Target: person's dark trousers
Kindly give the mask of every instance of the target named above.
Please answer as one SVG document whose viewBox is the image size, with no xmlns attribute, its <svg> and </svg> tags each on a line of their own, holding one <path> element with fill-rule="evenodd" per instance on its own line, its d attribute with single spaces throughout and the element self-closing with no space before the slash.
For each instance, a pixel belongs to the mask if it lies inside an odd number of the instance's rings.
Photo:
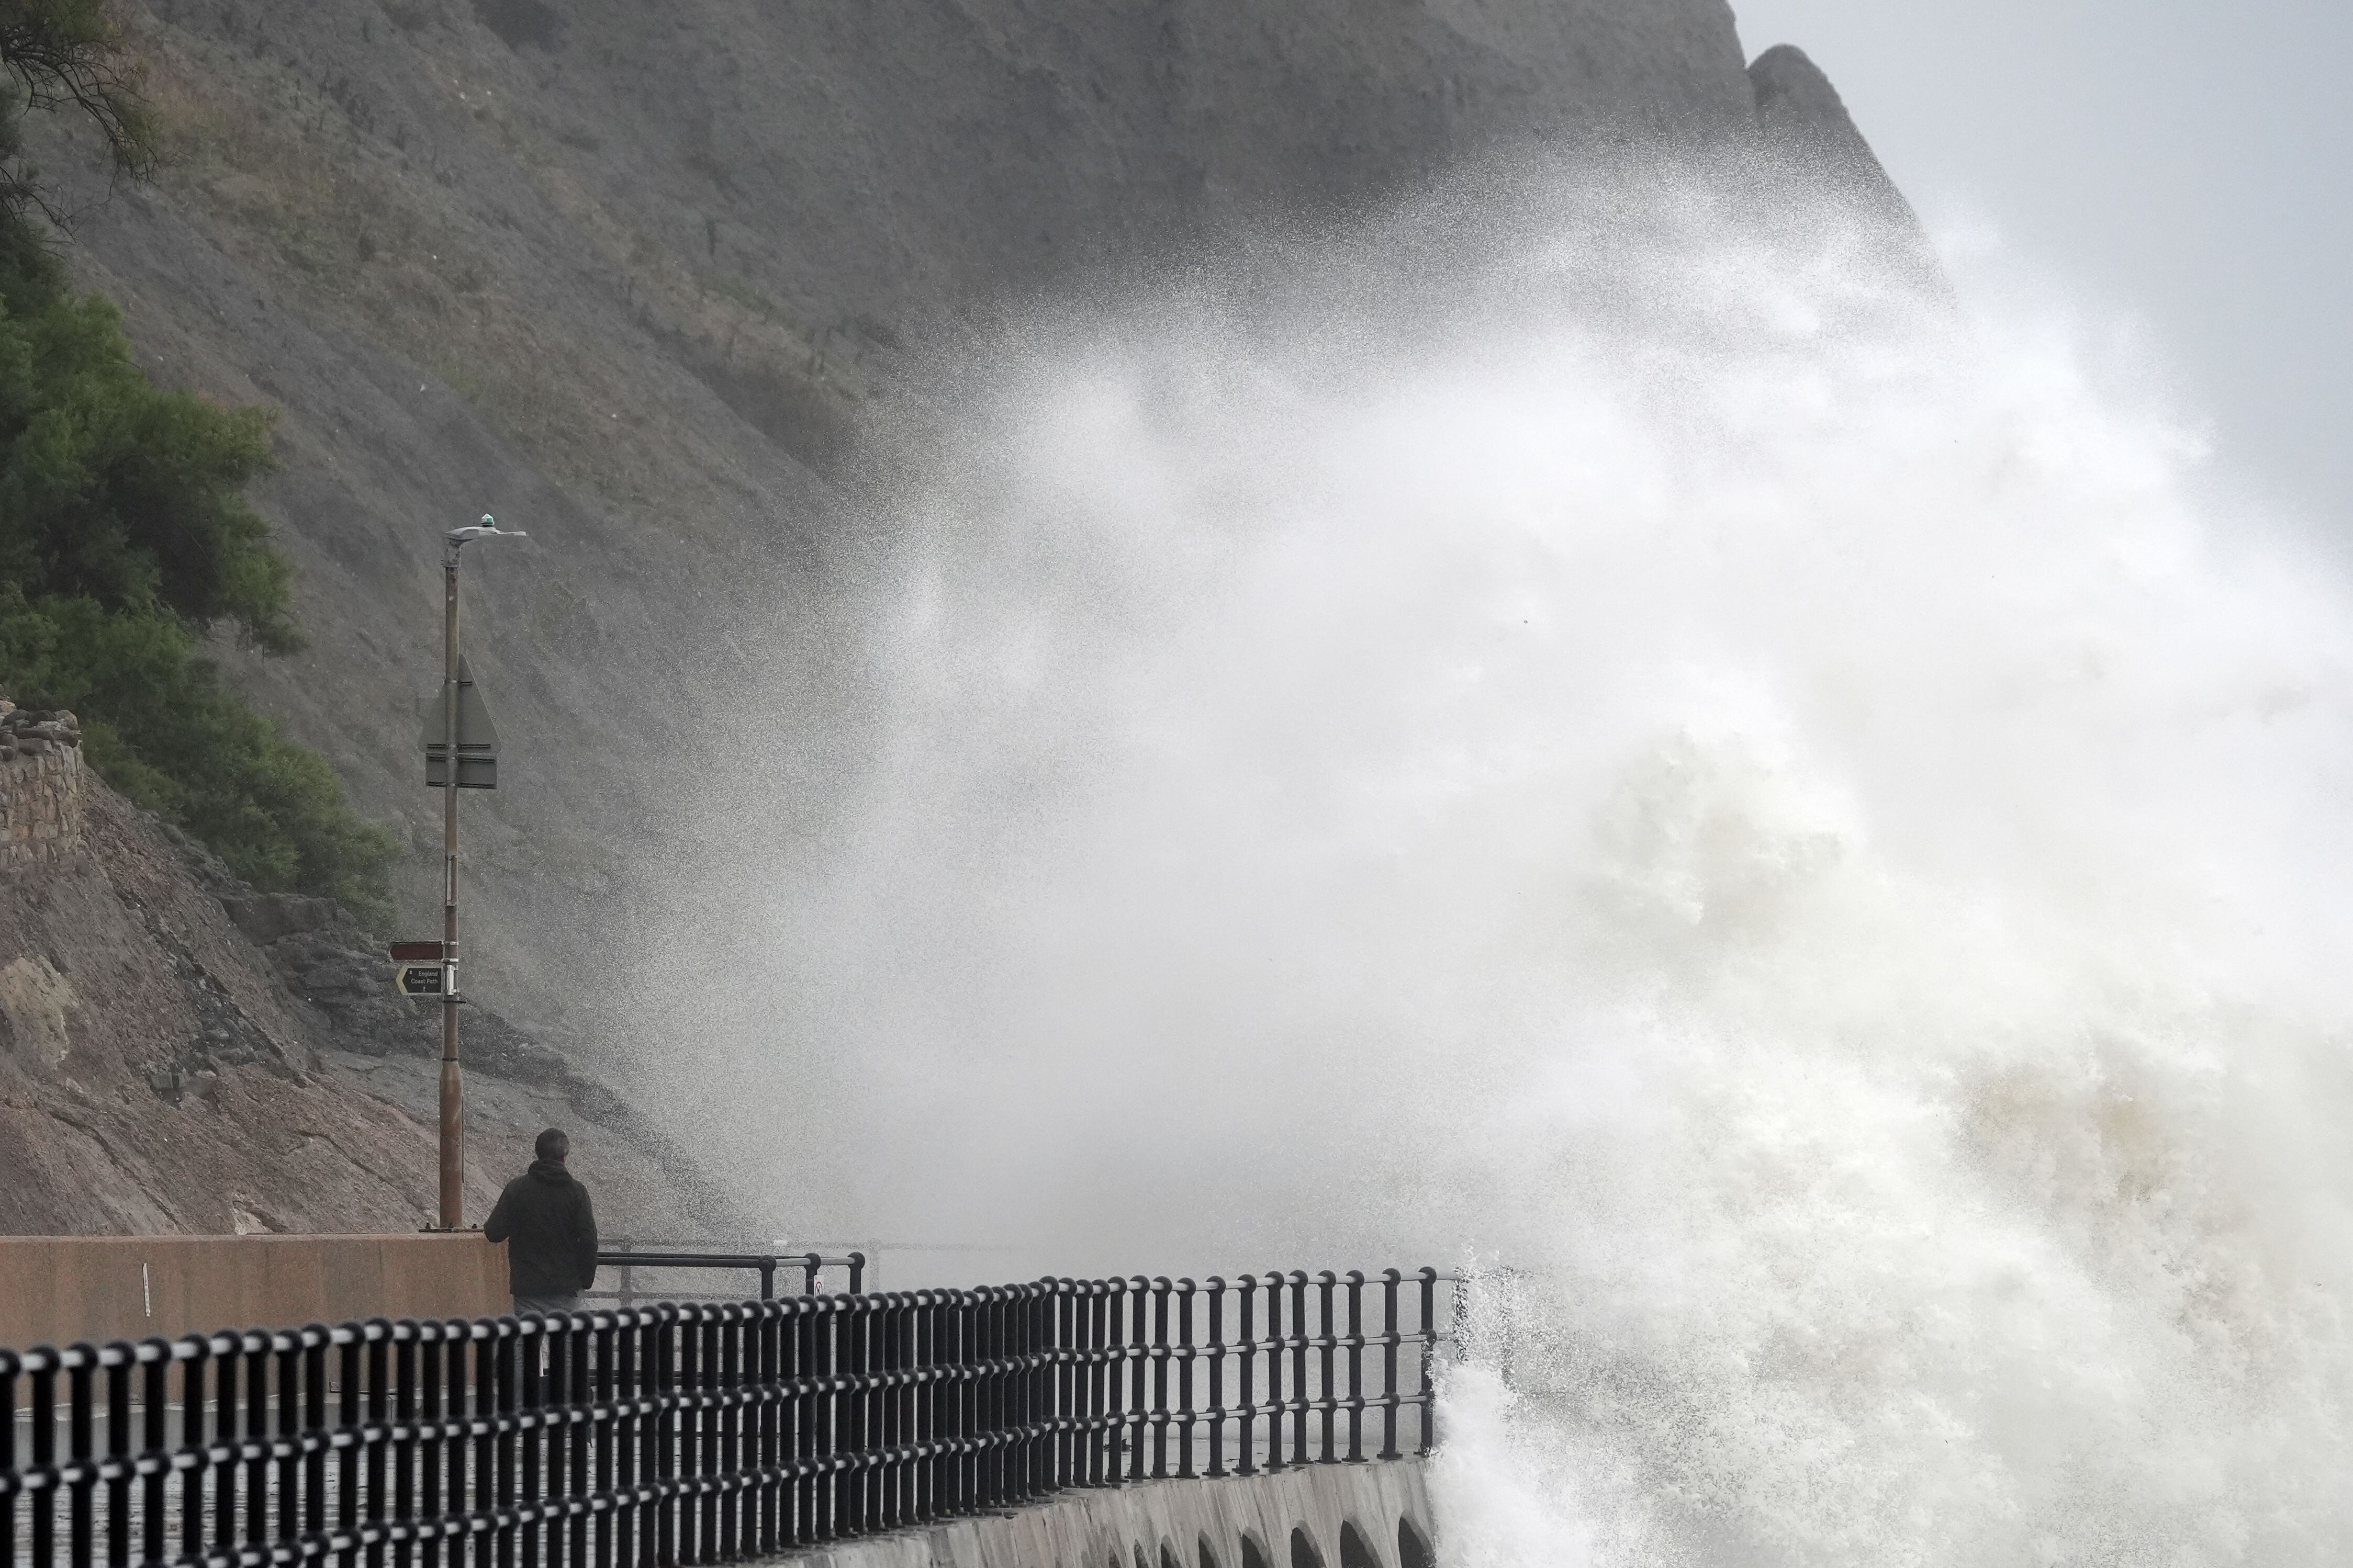
<svg viewBox="0 0 2353 1568">
<path fill-rule="evenodd" d="M 583 1297 L 579 1292 L 567 1294 L 530 1296 L 517 1295 L 512 1299 L 516 1316 L 531 1313 L 552 1315 L 578 1312 L 584 1310 Z"/>
</svg>

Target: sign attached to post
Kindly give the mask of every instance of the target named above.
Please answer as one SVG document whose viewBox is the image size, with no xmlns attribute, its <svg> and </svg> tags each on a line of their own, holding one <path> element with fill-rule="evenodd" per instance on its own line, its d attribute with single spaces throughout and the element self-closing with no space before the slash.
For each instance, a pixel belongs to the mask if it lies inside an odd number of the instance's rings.
<svg viewBox="0 0 2353 1568">
<path fill-rule="evenodd" d="M 402 994 L 412 997 L 440 997 L 445 995 L 445 968 L 439 962 L 429 963 L 407 963 L 396 966 L 395 978 L 396 988 Z"/>
<path fill-rule="evenodd" d="M 393 942 L 389 948 L 389 956 L 396 963 L 419 963 L 429 962 L 438 963 L 444 956 L 443 943 L 439 940 L 425 941 Z"/>
<path fill-rule="evenodd" d="M 462 789 L 495 789 L 500 739 L 473 679 L 469 662 L 461 657 L 459 663 L 458 700 L 458 784 Z M 422 737 L 426 753 L 428 787 L 446 787 L 447 707 L 446 689 L 419 700 Z"/>
</svg>

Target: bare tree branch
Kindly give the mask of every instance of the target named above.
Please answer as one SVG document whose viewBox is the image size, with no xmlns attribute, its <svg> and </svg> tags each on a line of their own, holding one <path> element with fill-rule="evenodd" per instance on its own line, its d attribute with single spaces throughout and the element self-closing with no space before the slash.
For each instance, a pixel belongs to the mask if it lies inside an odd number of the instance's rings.
<svg viewBox="0 0 2353 1568">
<path fill-rule="evenodd" d="M 32 168 L 20 157 L 16 124 L 26 111 L 79 111 L 95 123 L 105 139 L 116 176 L 142 180 L 153 174 L 158 137 L 152 110 L 143 96 L 144 67 L 127 53 L 124 32 L 108 0 L 0 0 L 0 84 L 5 88 L 0 122 L 0 207 L 15 212 L 36 206 L 54 221 L 60 221 Z"/>
</svg>

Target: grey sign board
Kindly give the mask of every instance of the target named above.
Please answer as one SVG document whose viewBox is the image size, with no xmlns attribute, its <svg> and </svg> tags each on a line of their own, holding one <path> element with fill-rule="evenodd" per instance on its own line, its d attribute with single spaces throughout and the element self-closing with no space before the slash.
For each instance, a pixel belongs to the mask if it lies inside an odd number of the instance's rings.
<svg viewBox="0 0 2353 1568">
<path fill-rule="evenodd" d="M 489 789 L 496 788 L 499 735 L 473 679 L 469 662 L 461 657 L 459 667 L 458 700 L 458 782 L 460 788 Z M 428 787 L 447 787 L 447 689 L 419 700 L 422 738 L 426 753 Z"/>
</svg>

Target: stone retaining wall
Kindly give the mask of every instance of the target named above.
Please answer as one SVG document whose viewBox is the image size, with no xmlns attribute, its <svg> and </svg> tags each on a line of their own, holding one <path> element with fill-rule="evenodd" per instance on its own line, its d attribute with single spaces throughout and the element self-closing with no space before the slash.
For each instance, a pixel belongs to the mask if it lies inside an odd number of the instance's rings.
<svg viewBox="0 0 2353 1568">
<path fill-rule="evenodd" d="M 0 866 L 14 868 L 47 862 L 79 847 L 83 841 L 84 806 L 80 736 L 75 716 L 69 711 L 39 712 L 20 710 L 0 697 Z"/>
</svg>

